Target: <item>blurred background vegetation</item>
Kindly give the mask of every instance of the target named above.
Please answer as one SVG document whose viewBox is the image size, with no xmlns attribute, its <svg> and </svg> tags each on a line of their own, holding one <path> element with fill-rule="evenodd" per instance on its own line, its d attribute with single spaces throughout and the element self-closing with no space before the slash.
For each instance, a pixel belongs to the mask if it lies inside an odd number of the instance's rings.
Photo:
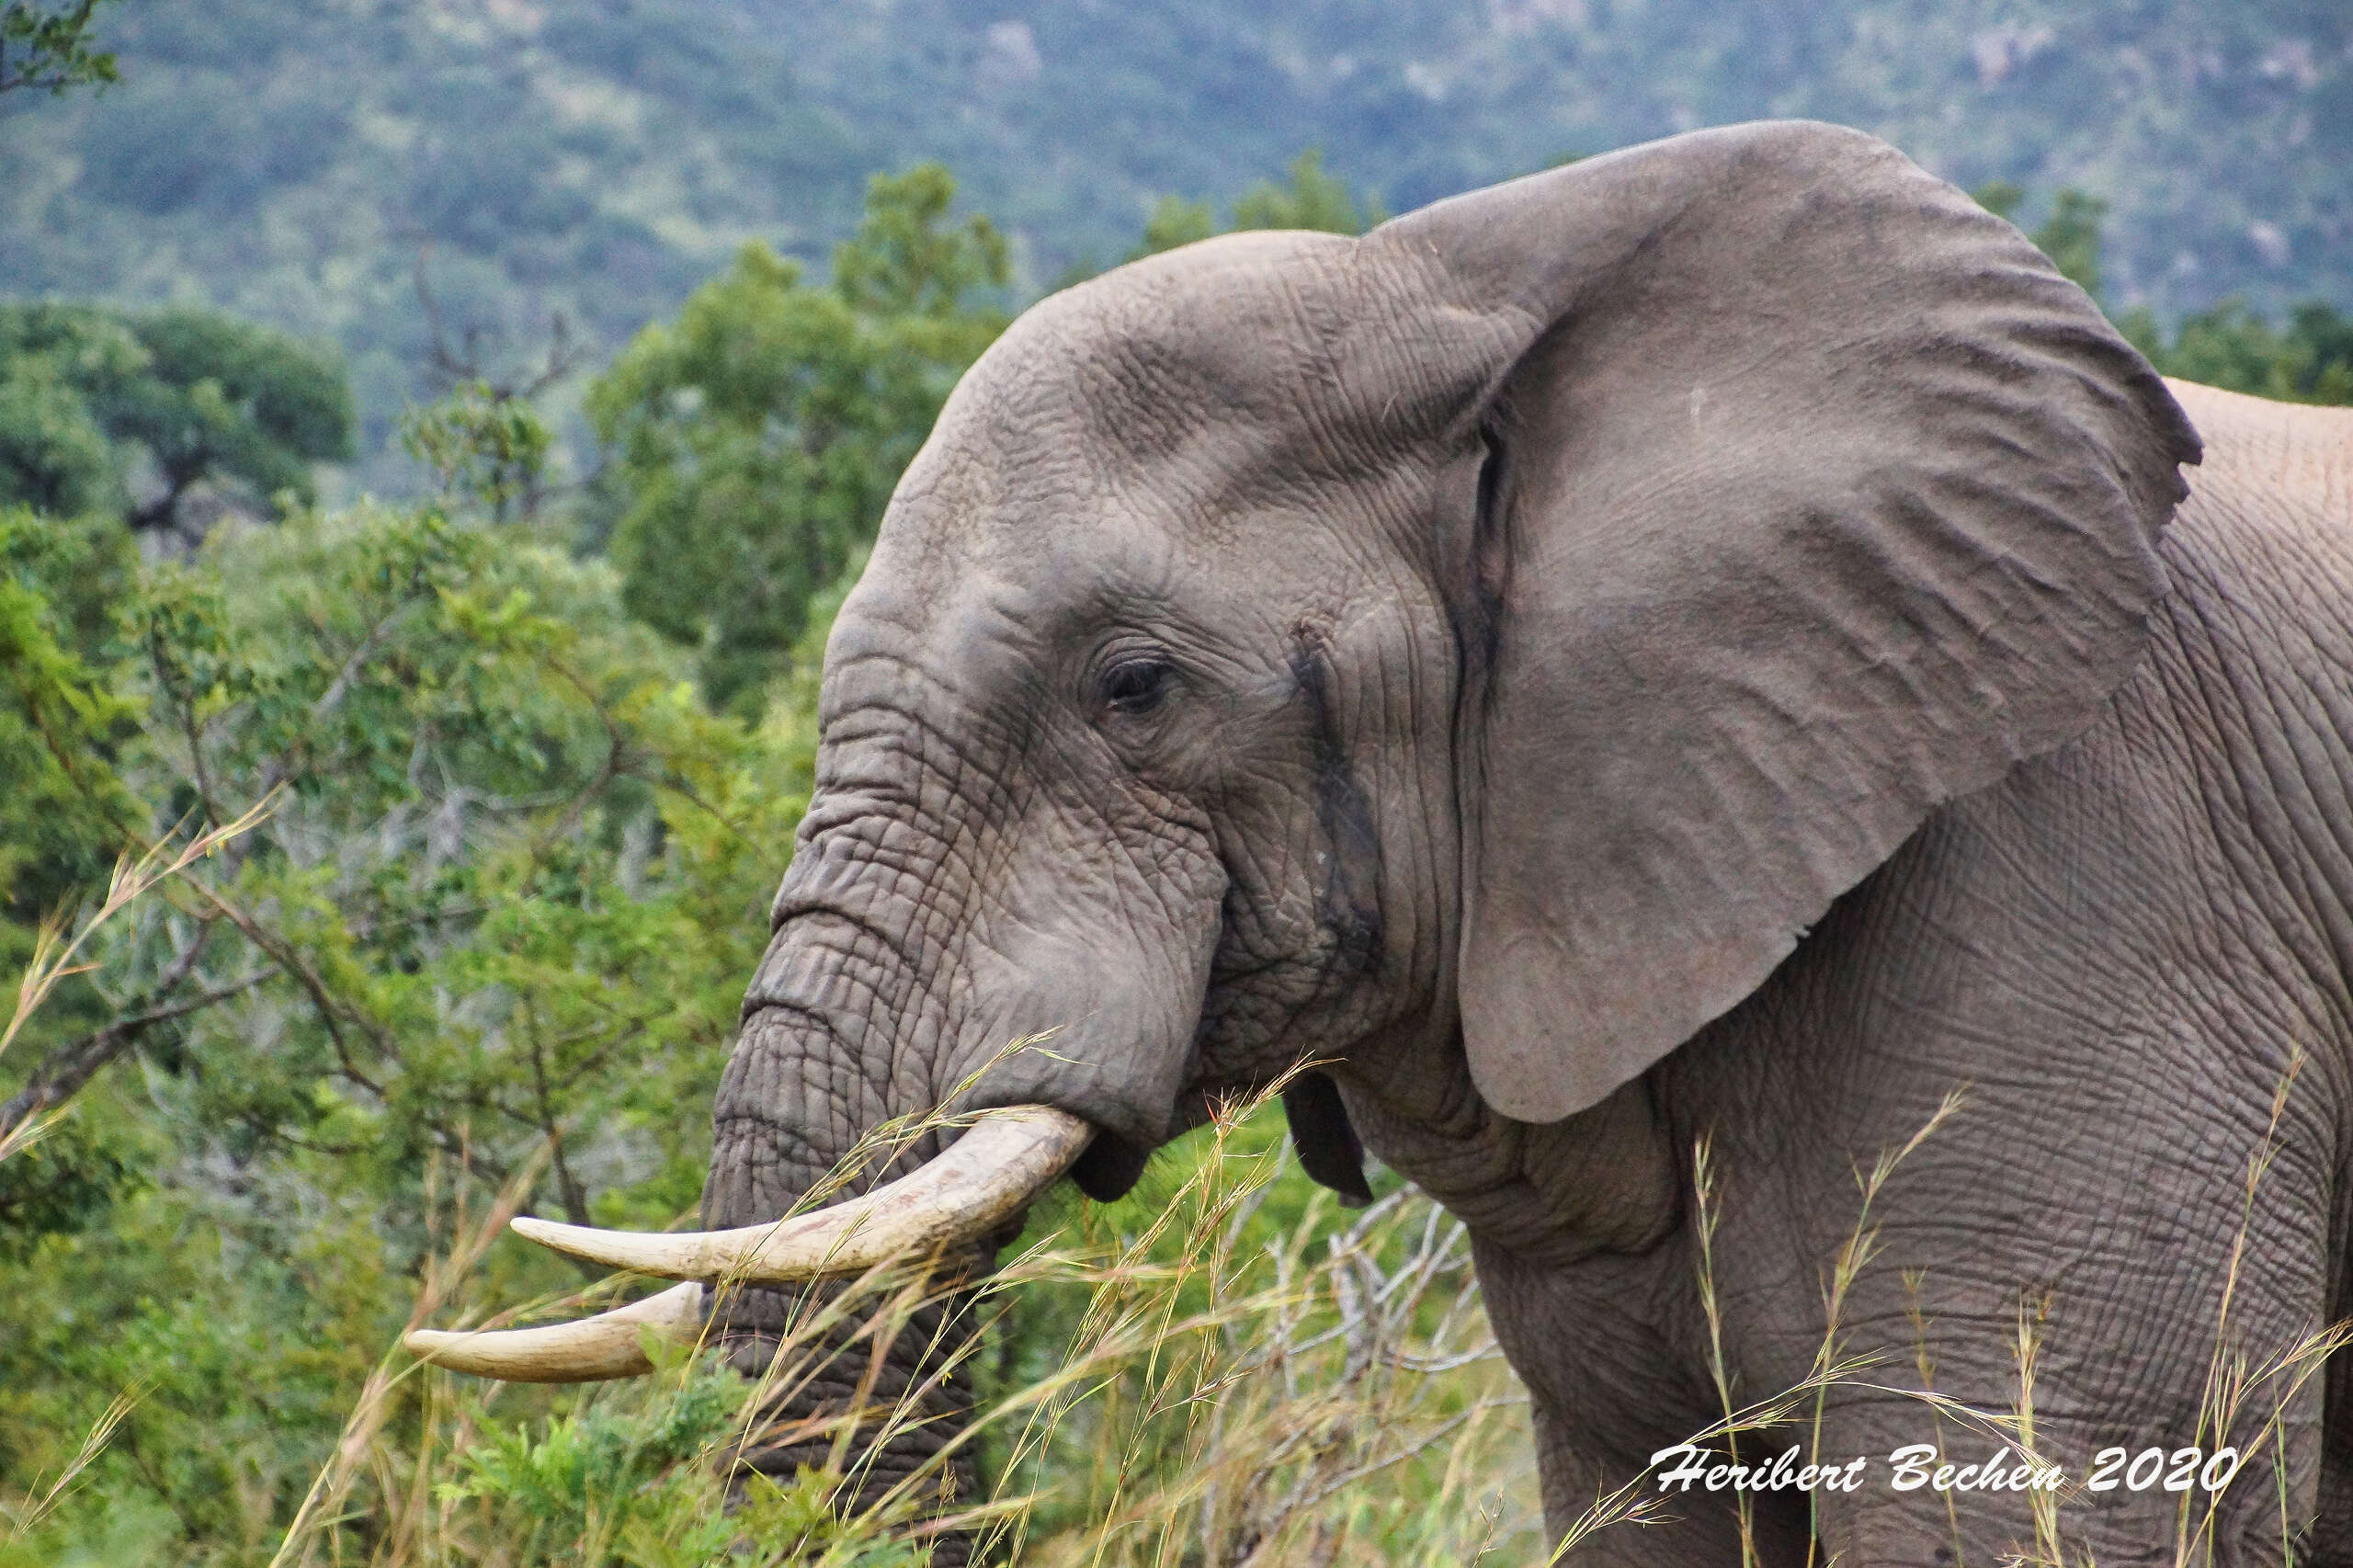
<svg viewBox="0 0 2353 1568">
<path fill-rule="evenodd" d="M 2352 403 L 2353 19 L 2333 5 L 1825 5 L 1507 0 L 1476 6 L 1188 5 L 1114 14 L 1079 0 L 987 13 L 911 0 L 812 8 L 698 0 L 6 3 L 0 5 L 0 968 L 54 975 L 0 1061 L 0 1563 L 905 1562 L 906 1552 L 831 1520 L 822 1490 L 755 1500 L 769 1540 L 716 1526 L 710 1455 L 741 1399 L 688 1367 L 654 1392 L 580 1394 L 472 1386 L 382 1359 L 411 1314 L 578 1293 L 560 1259 L 473 1237 L 495 1199 L 588 1223 L 665 1226 L 698 1203 L 713 1087 L 810 778 L 817 650 L 892 486 L 959 374 L 1041 289 L 1229 227 L 1362 228 L 1430 197 L 1693 123 L 1805 112 L 1879 129 L 2016 220 L 2170 373 L 2293 401 Z M 1192 1562 L 1461 1561 L 1523 1551 L 1534 1500 L 1507 1467 L 1508 1384 L 1483 1353 L 1463 1264 L 1433 1217 L 1392 1199 L 1373 1230 L 1326 1207 L 1258 1119 L 1238 1182 L 1178 1153 L 1121 1206 L 1044 1213 L 1085 1243 L 998 1306 L 981 1382 L 1001 1403 L 1086 1367 L 1036 1438 L 984 1437 L 994 1481 L 1046 1494 L 1025 1516 L 1038 1558 L 1122 1562 L 1177 1529 Z M 246 822 L 259 819 L 97 924 L 117 862 Z M 1241 1398 L 1214 1424 L 1165 1375 L 1178 1362 Z M 1127 1333 L 1157 1311 L 1192 1339 Z"/>
<path fill-rule="evenodd" d="M 2235 296 L 2276 321 L 2297 300 L 2353 301 L 2353 13 L 2336 0 L 1836 0 L 1794 7 L 1776 0 L 1199 0 L 1141 9 L 1089 0 L 860 0 L 824 6 L 778 0 L 130 0 L 97 13 L 124 80 L 105 94 L 0 93 L 0 296 L 99 299 L 142 307 L 203 302 L 342 349 L 356 396 L 357 482 L 382 494 L 415 488 L 396 437 L 401 409 L 430 396 L 433 325 L 414 285 L 420 254 L 452 333 L 478 330 L 489 359 L 529 357 L 556 313 L 601 358 L 758 240 L 817 276 L 858 222 L 869 175 L 941 162 L 1004 236 L 1012 304 L 1074 267 L 1120 259 L 1164 197 L 1223 204 L 1311 146 L 1369 202 L 1397 212 L 1461 189 L 1692 126 L 1775 115 L 1806 115 L 1871 129 L 1963 187 L 2015 181 L 2032 224 L 2069 186 L 2107 202 L 2108 284 L 2119 310 L 2146 304 L 2168 323 Z M 574 381 L 554 390 L 559 440 L 585 448 Z"/>
</svg>

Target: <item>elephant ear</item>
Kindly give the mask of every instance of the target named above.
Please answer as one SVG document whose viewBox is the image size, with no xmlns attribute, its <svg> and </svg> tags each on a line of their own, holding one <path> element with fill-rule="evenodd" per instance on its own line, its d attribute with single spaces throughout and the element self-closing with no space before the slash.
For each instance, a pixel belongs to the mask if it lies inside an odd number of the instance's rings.
<svg viewBox="0 0 2353 1568">
<path fill-rule="evenodd" d="M 1460 1009 L 1472 1073 L 1483 1097 L 1510 1118 L 1553 1121 L 1597 1102 L 1756 989 L 1834 900 L 1883 861 L 1935 807 L 2081 733 L 2135 663 L 2165 578 L 2154 547 L 2198 438 L 2154 371 L 2016 231 L 1871 137 L 1823 125 L 1780 122 L 1685 135 L 1438 204 L 1370 235 L 1360 257 L 1414 278 L 1418 300 L 1393 322 L 1432 438 L 1456 451 L 1485 440 L 1475 520 L 1453 566 L 1465 675 L 1456 735 L 1464 850 Z"/>
</svg>

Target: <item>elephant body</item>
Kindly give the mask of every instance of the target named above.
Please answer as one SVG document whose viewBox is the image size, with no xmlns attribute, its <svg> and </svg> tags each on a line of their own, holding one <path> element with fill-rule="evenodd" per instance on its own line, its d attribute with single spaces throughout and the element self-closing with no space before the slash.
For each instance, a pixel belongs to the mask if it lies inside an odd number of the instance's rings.
<svg viewBox="0 0 2353 1568">
<path fill-rule="evenodd" d="M 1711 1268 L 1737 1403 L 1805 1381 L 1825 1335 L 1830 1263 L 1864 1221 L 1858 1173 L 1910 1141 L 1962 1085 L 1963 1105 L 1896 1167 L 1870 1215 L 1880 1253 L 1843 1303 L 1841 1356 L 1879 1355 L 1864 1383 L 1929 1388 L 1986 1411 L 2018 1410 L 2020 1312 L 2040 1342 L 2031 1399 L 2036 1449 L 2082 1480 L 2098 1449 L 2222 1446 L 2200 1420 L 2227 1301 L 2226 1344 L 2261 1366 L 2346 1314 L 2353 1019 L 2353 416 L 2177 385 L 2208 447 L 2204 466 L 2163 548 L 2173 588 L 2154 618 L 2149 656 L 2082 737 L 1932 814 L 1890 861 L 1841 900 L 1763 987 L 1639 1080 L 1644 1113 L 1600 1130 L 1626 1167 L 1672 1164 L 1709 1135 L 1718 1171 Z M 1544 1492 L 1555 1528 L 1723 1412 L 1713 1381 L 1690 1191 L 1644 1181 L 1617 1201 L 1655 1206 L 1643 1221 L 1617 1209 L 1566 1227 L 1664 1233 L 1654 1246 L 1546 1261 L 1486 1244 L 1478 1258 L 1495 1326 L 1535 1398 Z M 1838 1562 L 1998 1562 L 2035 1540 L 2025 1497 L 1891 1491 L 1885 1457 L 1909 1443 L 1938 1444 L 1956 1463 L 1984 1460 L 2000 1445 L 1905 1395 L 1840 1386 L 1782 1436 L 1744 1437 L 1747 1458 L 1783 1448 L 1872 1461 L 1862 1492 L 1817 1492 L 1821 1540 Z M 2286 1452 L 2286 1489 L 2234 1487 L 2209 1525 L 2203 1493 L 2190 1494 L 2192 1560 L 2238 1562 L 2279 1562 L 2291 1534 L 2300 1563 L 2353 1562 L 2353 1390 L 2341 1370 L 2252 1388 L 2230 1437 Z M 1433 1138 L 1448 1113 L 1392 1096 L 1381 1076 L 1340 1070 L 1347 1103 L 1372 1150 L 1443 1195 L 1467 1162 L 1463 1138 Z M 1602 1530 L 1572 1561 L 1683 1565 L 1740 1562 L 1737 1519 L 1725 1494 L 1677 1494 L 1674 1525 Z M 2100 1563 L 2170 1560 L 2183 1494 L 2121 1488 L 2062 1506 L 2063 1539 Z M 1768 1562 L 1804 1561 L 1808 1500 L 1787 1491 L 1757 1499 L 1754 1522 Z M 1491 1167 L 1526 1159 L 1524 1128 L 1483 1135 Z M 2268 1157 L 2250 1200 L 2250 1161 Z"/>
<path fill-rule="evenodd" d="M 1151 1153 L 1232 1097 L 1278 1084 L 1308 1174 L 1360 1197 L 1368 1148 L 1464 1219 L 1498 1338 L 1531 1392 L 1552 1528 L 1725 1412 L 1846 1369 L 1739 1450 L 1868 1463 L 1854 1490 L 1759 1494 L 1746 1521 L 1764 1562 L 1988 1563 L 2042 1531 L 2072 1563 L 2197 1560 L 2353 1562 L 2353 1386 L 2256 1374 L 2345 1311 L 2349 953 L 2353 953 L 2353 477 L 2348 417 L 2167 385 L 2021 234 L 1878 141 L 1835 126 L 1770 123 L 1694 132 L 1438 203 L 1363 235 L 1233 234 L 1125 267 L 1032 307 L 965 376 L 900 485 L 826 648 L 814 790 L 718 1102 L 705 1222 L 722 1230 L 775 1221 L 877 1124 L 945 1106 L 1060 1119 L 1088 1197 L 1124 1193 Z M 2081 1482 L 2101 1450 L 2236 1447 L 2245 1462 L 2207 1518 L 2205 1494 L 2115 1488 L 2033 1517 L 2027 1494 L 1894 1487 L 1888 1455 L 1922 1442 L 1981 1462 L 1995 1444 L 1924 1392 L 2030 1420 L 2033 1449 Z M 953 1440 L 960 1392 L 925 1370 L 955 1325 L 926 1319 L 787 1398 L 754 1464 L 819 1459 L 803 1416 L 916 1388 L 933 1418 L 899 1434 L 869 1479 L 907 1479 Z M 1600 1531 L 1580 1559 L 1699 1567 L 1744 1558 L 1728 1493 L 1665 1498 L 1671 1522 Z M 793 1300 L 766 1287 L 730 1294 L 719 1326 L 747 1371 L 763 1366 Z M 2205 1420 L 2216 1365 L 2235 1408 Z"/>
</svg>

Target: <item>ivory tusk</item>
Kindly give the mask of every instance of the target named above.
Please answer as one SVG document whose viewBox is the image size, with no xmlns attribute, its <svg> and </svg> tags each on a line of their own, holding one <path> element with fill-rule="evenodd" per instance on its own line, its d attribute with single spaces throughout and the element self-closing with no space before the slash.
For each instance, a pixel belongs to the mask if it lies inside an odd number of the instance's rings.
<svg viewBox="0 0 2353 1568">
<path fill-rule="evenodd" d="M 579 1382 L 638 1376 L 653 1369 L 639 1336 L 647 1331 L 669 1344 L 694 1344 L 704 1327 L 703 1286 L 687 1282 L 626 1306 L 582 1320 L 521 1330 L 460 1332 L 415 1330 L 404 1335 L 404 1345 L 419 1358 L 449 1369 L 514 1382 Z"/>
<path fill-rule="evenodd" d="M 858 1274 L 896 1257 L 917 1257 L 977 1239 L 1002 1225 L 1067 1169 L 1094 1136 L 1091 1124 L 1069 1113 L 1041 1105 L 980 1111 L 964 1135 L 932 1161 L 860 1199 L 769 1222 L 715 1232 L 654 1233 L 606 1231 L 518 1216 L 510 1222 L 517 1233 L 569 1256 L 615 1267 L 699 1282 L 784 1283 Z"/>
</svg>

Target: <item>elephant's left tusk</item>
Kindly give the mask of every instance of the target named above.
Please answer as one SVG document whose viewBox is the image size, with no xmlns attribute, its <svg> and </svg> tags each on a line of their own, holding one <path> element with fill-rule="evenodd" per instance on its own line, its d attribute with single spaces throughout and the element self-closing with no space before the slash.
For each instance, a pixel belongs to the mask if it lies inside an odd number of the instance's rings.
<svg viewBox="0 0 2353 1568">
<path fill-rule="evenodd" d="M 971 1129 L 938 1158 L 861 1198 L 783 1220 L 717 1232 L 654 1233 L 607 1231 L 517 1216 L 511 1223 L 517 1233 L 569 1256 L 619 1268 L 704 1282 L 785 1283 L 859 1274 L 890 1260 L 921 1256 L 976 1240 L 1003 1225 L 1067 1169 L 1091 1140 L 1095 1129 L 1081 1118 L 1044 1106 L 1022 1106 L 977 1112 Z"/>
<path fill-rule="evenodd" d="M 453 1370 L 512 1381 L 577 1382 L 638 1376 L 653 1369 L 640 1337 L 644 1332 L 671 1344 L 695 1344 L 703 1328 L 702 1285 L 687 1282 L 623 1307 L 578 1321 L 520 1330 L 466 1332 L 415 1330 L 404 1335 L 404 1345 L 421 1358 Z"/>
</svg>

